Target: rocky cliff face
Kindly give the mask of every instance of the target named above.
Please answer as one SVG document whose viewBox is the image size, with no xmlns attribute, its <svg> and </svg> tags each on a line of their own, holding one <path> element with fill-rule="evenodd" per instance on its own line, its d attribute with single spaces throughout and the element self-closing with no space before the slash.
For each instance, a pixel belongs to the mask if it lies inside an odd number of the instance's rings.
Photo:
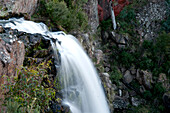
<svg viewBox="0 0 170 113">
<path fill-rule="evenodd" d="M 17 76 L 17 70 L 18 70 L 21 68 L 19 67 L 23 65 L 23 63 L 25 56 L 25 50 L 24 43 L 18 40 L 16 36 L 12 34 L 14 33 L 12 32 L 6 33 L 6 32 L 2 27 L 1 25 L 0 27 L 0 85 L 8 83 L 7 82 L 7 80 L 3 78 L 4 75 L 9 77 L 10 78 L 12 76 Z M 1 93 L 5 93 L 0 90 L 0 98 L 3 99 L 3 94 Z M 1 101 L 0 104 L 1 106 Z M 8 30 L 10 30 L 9 28 Z M 1 112 L 1 108 L 0 110 Z"/>
<path fill-rule="evenodd" d="M 39 0 L 0 0 L 0 16 L 4 16 L 8 15 L 9 12 L 16 13 L 25 13 L 29 15 L 30 16 L 33 14 L 37 7 L 38 1 Z"/>
</svg>

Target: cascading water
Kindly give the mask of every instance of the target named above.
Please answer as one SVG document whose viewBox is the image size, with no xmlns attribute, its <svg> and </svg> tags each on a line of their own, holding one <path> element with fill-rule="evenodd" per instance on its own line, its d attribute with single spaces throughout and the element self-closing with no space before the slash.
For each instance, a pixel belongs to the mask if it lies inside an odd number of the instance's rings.
<svg viewBox="0 0 170 113">
<path fill-rule="evenodd" d="M 7 21 L 4 21 L 6 20 L 0 21 L 0 23 L 3 23 L 4 27 L 11 27 L 14 29 L 18 29 L 19 31 L 23 31 L 29 33 L 39 33 L 43 35 L 45 35 L 58 40 L 59 41 L 55 41 L 55 43 L 51 41 L 51 43 L 55 53 L 58 53 L 55 51 L 59 50 L 60 55 L 61 59 L 61 63 L 59 68 L 59 72 L 62 89 L 63 99 L 63 104 L 65 104 L 69 106 L 72 112 L 73 113 L 108 113 L 110 112 L 107 103 L 104 92 L 102 88 L 101 82 L 95 69 L 92 63 L 89 58 L 80 45 L 77 39 L 71 35 L 66 35 L 65 33 L 61 32 L 49 32 L 45 24 L 41 23 L 35 23 L 31 21 L 27 21 L 23 19 L 11 19 Z M 57 43 L 61 41 L 61 44 Z M 59 56 L 56 54 L 56 58 L 57 57 Z"/>
</svg>

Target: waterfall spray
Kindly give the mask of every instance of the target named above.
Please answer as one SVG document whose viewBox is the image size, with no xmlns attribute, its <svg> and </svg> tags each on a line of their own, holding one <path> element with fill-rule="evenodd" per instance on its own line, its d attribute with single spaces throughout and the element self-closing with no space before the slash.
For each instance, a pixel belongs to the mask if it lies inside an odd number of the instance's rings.
<svg viewBox="0 0 170 113">
<path fill-rule="evenodd" d="M 4 27 L 10 27 L 14 29 L 18 29 L 19 31 L 23 31 L 29 33 L 33 33 L 31 34 L 38 33 L 39 33 L 45 36 L 43 37 L 47 36 L 51 38 L 58 40 L 56 41 L 51 41 L 51 44 L 56 58 L 60 57 L 61 59 L 60 65 L 58 69 L 62 90 L 61 91 L 63 95 L 63 104 L 65 104 L 69 106 L 72 113 L 110 113 L 109 109 L 103 89 L 101 83 L 101 81 L 93 64 L 90 59 L 81 46 L 81 45 L 75 37 L 71 35 L 68 35 L 62 32 L 49 32 L 45 24 L 41 23 L 36 23 L 31 21 L 27 21 L 21 18 L 22 19 L 14 19 L 16 18 L 6 21 L 0 22 L 3 23 Z M 56 51 L 57 50 L 58 50 L 60 55 L 59 57 Z M 60 43 L 57 42 L 62 42 Z"/>
</svg>

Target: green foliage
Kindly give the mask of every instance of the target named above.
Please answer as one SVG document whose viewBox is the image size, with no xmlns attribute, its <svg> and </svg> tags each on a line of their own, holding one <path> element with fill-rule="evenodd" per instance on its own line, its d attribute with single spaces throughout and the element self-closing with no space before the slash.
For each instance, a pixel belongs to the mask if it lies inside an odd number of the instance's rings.
<svg viewBox="0 0 170 113">
<path fill-rule="evenodd" d="M 44 16 L 50 20 L 52 24 L 51 26 L 57 25 L 69 31 L 77 29 L 75 30 L 87 30 L 88 26 L 88 19 L 86 15 L 82 9 L 82 5 L 86 2 L 88 1 L 86 0 L 78 0 L 74 1 L 70 0 L 49 0 L 47 3 L 45 0 L 41 0 L 39 9 L 36 15 L 38 15 L 42 17 L 44 17 Z M 46 24 L 49 25 L 49 22 Z"/>
<path fill-rule="evenodd" d="M 153 90 L 154 90 L 153 93 L 153 95 L 157 95 L 159 99 L 163 100 L 162 99 L 162 97 L 166 90 L 165 89 L 162 85 L 161 83 L 156 83 Z"/>
<path fill-rule="evenodd" d="M 129 33 L 129 34 L 134 36 L 134 30 L 135 26 L 137 23 L 137 21 L 135 17 L 136 17 L 136 13 L 134 9 L 131 5 L 127 5 L 129 6 L 126 6 L 116 18 L 117 22 L 118 24 L 119 22 L 118 27 L 118 32 L 123 33 Z"/>
<path fill-rule="evenodd" d="M 121 73 L 118 69 L 114 67 L 112 70 L 112 72 L 110 74 L 110 78 L 112 82 L 112 83 L 116 83 L 118 86 L 120 79 L 122 79 L 122 77 L 123 77 Z"/>
<path fill-rule="evenodd" d="M 106 20 L 101 21 L 100 25 L 98 26 L 102 28 L 101 29 L 105 31 L 113 29 L 112 28 L 112 20 L 110 19 Z"/>
<path fill-rule="evenodd" d="M 170 61 L 169 59 L 170 57 L 169 52 L 170 44 L 169 46 L 170 40 L 170 35 L 165 33 L 164 33 L 157 38 L 156 43 L 154 43 L 151 41 L 144 41 L 140 47 L 133 45 L 136 47 L 135 51 L 132 51 L 130 47 L 120 48 L 113 46 L 112 49 L 111 57 L 113 60 L 115 66 L 115 64 L 117 65 L 122 67 L 122 66 L 128 69 L 133 66 L 142 70 L 148 70 L 152 72 L 154 76 L 158 76 L 160 72 L 161 73 L 170 74 L 170 68 L 169 70 L 170 65 Z"/>
<path fill-rule="evenodd" d="M 24 67 L 23 66 L 21 71 L 18 70 L 18 76 L 12 76 L 10 77 L 6 76 L 2 76 L 8 81 L 5 85 L 4 83 L 2 87 L 3 92 L 6 92 L 5 95 L 4 105 L 8 107 L 15 107 L 10 104 L 11 101 L 18 104 L 18 108 L 16 105 L 16 108 L 17 110 L 22 109 L 26 110 L 26 112 L 31 113 L 34 111 L 38 110 L 38 108 L 41 108 L 41 112 L 44 112 L 46 108 L 47 109 L 49 105 L 49 101 L 55 96 L 55 90 L 51 87 L 45 87 L 45 83 L 46 84 L 43 80 L 45 77 L 47 80 L 46 82 L 50 83 L 47 73 L 47 68 L 50 68 L 50 61 L 47 63 L 44 62 L 36 66 Z"/>
<path fill-rule="evenodd" d="M 20 104 L 18 102 L 14 102 L 11 100 L 10 99 L 7 103 L 6 107 L 6 112 L 8 113 L 26 113 L 28 110 L 28 113 L 40 113 L 40 108 L 38 105 L 37 107 L 33 109 L 24 107 L 20 107 Z M 0 111 L 3 113 L 5 112 L 5 111 Z"/>
<path fill-rule="evenodd" d="M 143 93 L 143 97 L 146 99 L 151 99 L 152 97 L 152 93 L 148 90 L 147 90 Z"/>
<path fill-rule="evenodd" d="M 168 33 L 170 30 L 170 16 L 168 16 L 168 18 L 162 22 L 162 30 L 166 31 Z"/>
<path fill-rule="evenodd" d="M 134 107 L 135 106 L 131 107 L 131 109 L 126 112 L 128 113 L 150 113 L 150 109 L 146 106 L 142 106 Z"/>
</svg>

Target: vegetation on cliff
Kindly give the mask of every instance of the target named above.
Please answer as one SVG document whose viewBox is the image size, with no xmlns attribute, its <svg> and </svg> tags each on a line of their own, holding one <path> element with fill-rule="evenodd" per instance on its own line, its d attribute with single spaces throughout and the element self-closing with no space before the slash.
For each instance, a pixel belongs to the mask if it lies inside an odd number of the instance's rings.
<svg viewBox="0 0 170 113">
<path fill-rule="evenodd" d="M 40 0 L 40 5 L 37 11 L 32 17 L 34 18 L 41 17 L 46 19 L 49 20 L 44 22 L 49 26 L 49 27 L 54 28 L 58 27 L 60 30 L 68 31 L 66 32 L 77 30 L 87 30 L 88 25 L 87 18 L 87 17 L 82 8 L 83 4 L 87 2 L 87 0 L 78 0 L 74 1 L 70 0 L 51 0 L 45 1 L 47 0 Z"/>
</svg>

